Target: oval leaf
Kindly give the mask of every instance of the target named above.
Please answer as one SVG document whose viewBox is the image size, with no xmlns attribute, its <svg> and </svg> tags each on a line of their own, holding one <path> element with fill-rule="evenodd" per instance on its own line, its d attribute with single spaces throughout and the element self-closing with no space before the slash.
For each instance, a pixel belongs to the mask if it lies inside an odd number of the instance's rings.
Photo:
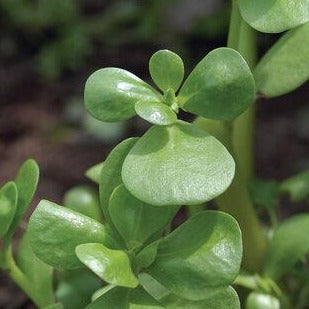
<svg viewBox="0 0 309 309">
<path fill-rule="evenodd" d="M 125 241 L 129 249 L 137 248 L 144 244 L 151 236 L 160 231 L 165 227 L 177 210 L 176 208 L 167 207 L 161 208 L 147 204 L 137 199 L 128 192 L 124 185 L 119 185 L 114 191 L 110 199 L 109 212 L 112 220 L 115 226 Z"/>
<path fill-rule="evenodd" d="M 190 300 L 200 300 L 217 292 L 221 288 L 226 288 L 233 282 L 239 271 L 242 255 L 242 250 L 241 233 L 238 225 L 235 219 L 229 215 L 225 213 L 214 211 L 203 211 L 191 217 L 183 224 L 162 240 L 159 244 L 156 260 L 149 268 L 144 270 L 170 291 L 175 294 Z"/>
<path fill-rule="evenodd" d="M 116 68 L 104 68 L 93 73 L 88 79 L 85 86 L 84 95 L 86 109 L 92 116 L 102 121 L 109 122 L 119 121 L 129 119 L 135 115 L 134 104 L 141 99 L 153 101 L 160 101 L 160 95 L 149 85 L 131 73 L 125 70 Z"/>
<path fill-rule="evenodd" d="M 176 92 L 180 86 L 183 80 L 184 74 L 184 65 L 182 59 L 175 53 L 168 50 L 161 50 L 152 55 L 149 62 L 149 68 L 150 74 L 153 80 L 160 89 L 164 92 L 171 88 Z"/>
<path fill-rule="evenodd" d="M 8 232 L 8 236 L 12 236 L 20 221 L 26 212 L 28 208 L 36 190 L 38 184 L 39 178 L 39 168 L 37 164 L 34 160 L 30 159 L 23 163 L 18 172 L 15 181 L 18 193 L 18 199 L 16 212 L 12 223 Z"/>
<path fill-rule="evenodd" d="M 294 90 L 308 80 L 309 76 L 309 23 L 304 25 L 290 31 L 283 35 L 264 56 L 260 61 L 257 66 L 254 73 L 257 89 L 267 97 L 274 97 L 282 95 Z"/>
<path fill-rule="evenodd" d="M 93 190 L 90 186 L 77 186 L 67 191 L 64 197 L 64 206 L 87 216 L 98 221 L 102 221 L 102 215 L 99 201 L 99 197 L 97 191 Z"/>
<path fill-rule="evenodd" d="M 154 102 L 156 101 L 151 102 L 143 100 L 141 100 L 135 104 L 135 110 L 138 115 L 145 120 L 153 124 L 162 125 L 168 125 L 174 123 L 177 119 L 177 117 L 173 110 L 167 105 L 159 102 Z"/>
<path fill-rule="evenodd" d="M 85 172 L 85 176 L 87 177 L 94 182 L 98 184 L 99 184 L 100 177 L 101 171 L 103 167 L 104 162 L 101 162 L 91 167 Z"/>
<path fill-rule="evenodd" d="M 234 176 L 235 166 L 233 159 L 224 146 L 217 140 L 204 131 L 191 124 L 180 121 L 177 121 L 174 125 L 168 126 L 154 126 L 148 130 L 145 134 L 133 147 L 124 161 L 122 169 L 122 178 L 125 186 L 134 196 L 148 204 L 161 206 L 168 205 L 181 205 L 185 204 L 190 205 L 199 204 L 212 199 L 224 192 L 230 184 Z"/>
<path fill-rule="evenodd" d="M 283 222 L 275 231 L 268 250 L 264 267 L 264 271 L 267 276 L 277 279 L 285 272 L 289 271 L 294 266 L 296 262 L 304 258 L 304 257 L 309 251 L 309 240 L 308 236 L 309 232 L 309 214 L 300 214 L 292 217 Z"/>
<path fill-rule="evenodd" d="M 246 309 L 280 309 L 280 304 L 279 300 L 275 297 L 271 295 L 261 293 L 257 292 L 252 292 L 248 297 L 246 303 Z"/>
<path fill-rule="evenodd" d="M 89 243 L 85 244 L 82 244 L 76 247 L 76 254 L 82 263 L 86 265 L 89 268 L 102 279 L 108 283 L 114 285 L 133 288 L 138 285 L 138 281 L 131 269 L 130 261 L 127 255 L 124 251 L 118 250 L 112 250 L 99 243 Z"/>
<path fill-rule="evenodd" d="M 7 232 L 13 220 L 16 210 L 18 198 L 18 195 L 17 188 L 14 182 L 9 182 L 0 188 L 0 237 L 3 237 Z"/>
<path fill-rule="evenodd" d="M 255 91 L 254 80 L 250 70 L 247 64 L 241 55 L 235 50 L 228 48 L 218 48 L 207 54 L 197 65 L 188 77 L 180 90 L 178 97 L 179 104 L 182 109 L 203 117 L 221 120 L 232 120 L 246 110 L 254 100 Z"/>
<path fill-rule="evenodd" d="M 66 208 L 45 200 L 42 200 L 39 204 L 30 219 L 28 229 L 31 245 L 34 252 L 39 258 L 48 264 L 57 268 L 75 268 L 82 267 L 82 263 L 78 259 L 75 254 L 75 250 L 76 246 L 83 243 L 96 242 L 104 242 L 105 238 L 105 229 L 100 223 L 88 217 Z"/>
<path fill-rule="evenodd" d="M 252 0 L 239 0 L 239 5 L 242 16 L 247 23 L 260 32 L 273 33 L 282 32 L 295 27 L 308 21 L 309 19 L 309 0 L 260 0 L 256 1 Z"/>
</svg>

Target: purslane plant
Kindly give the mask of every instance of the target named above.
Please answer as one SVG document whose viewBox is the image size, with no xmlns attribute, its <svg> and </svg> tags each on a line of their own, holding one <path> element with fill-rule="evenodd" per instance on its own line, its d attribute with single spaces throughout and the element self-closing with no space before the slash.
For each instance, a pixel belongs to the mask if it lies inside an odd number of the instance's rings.
<svg viewBox="0 0 309 309">
<path fill-rule="evenodd" d="M 21 167 L 15 180 L 7 183 L 0 189 L 0 235 L 4 241 L 0 265 L 29 296 L 39 308 L 160 308 L 240 308 L 239 299 L 231 284 L 240 285 L 252 291 L 243 303 L 248 309 L 261 308 L 306 308 L 308 282 L 305 271 L 305 257 L 309 250 L 308 238 L 309 214 L 298 214 L 279 224 L 275 215 L 279 195 L 288 193 L 293 201 L 308 200 L 308 172 L 302 173 L 279 184 L 262 181 L 251 182 L 250 157 L 241 151 L 250 151 L 250 147 L 239 148 L 239 128 L 245 130 L 253 114 L 252 104 L 257 92 L 267 97 L 275 97 L 291 91 L 308 79 L 308 7 L 307 0 L 291 5 L 288 0 L 274 1 L 270 6 L 269 1 L 233 0 L 228 47 L 215 49 L 205 56 L 184 81 L 184 65 L 179 55 L 167 50 L 158 51 L 149 60 L 150 75 L 158 90 L 127 71 L 117 68 L 104 68 L 92 74 L 87 81 L 85 88 L 85 105 L 90 114 L 101 121 L 110 122 L 126 120 L 137 115 L 152 125 L 142 137 L 126 139 L 114 148 L 105 161 L 87 170 L 86 175 L 99 185 L 99 201 L 94 191 L 84 187 L 77 187 L 66 194 L 63 207 L 46 200 L 41 201 L 32 215 L 15 260 L 11 248 L 12 237 L 33 196 L 38 180 L 38 167 L 32 159 Z M 263 57 L 254 70 L 254 48 L 252 30 L 247 24 L 260 31 L 277 32 L 288 30 Z M 224 211 L 199 210 L 173 231 L 170 223 L 182 205 L 188 206 L 191 212 L 204 206 L 209 200 L 215 200 L 219 208 L 232 214 L 235 219 Z M 269 241 L 257 217 L 254 203 L 260 212 L 267 211 L 274 225 Z M 77 278 L 89 283 L 86 300 L 82 299 L 75 305 L 71 299 L 79 294 Z M 198 116 L 193 124 L 177 118 L 180 109 Z M 290 275 L 297 281 L 292 288 L 283 284 L 284 275 Z M 87 269 L 102 280 L 98 285 Z M 56 288 L 52 283 L 53 273 L 57 273 Z M 294 295 L 285 295 L 291 289 Z M 242 259 L 243 269 L 239 272 Z"/>
</svg>

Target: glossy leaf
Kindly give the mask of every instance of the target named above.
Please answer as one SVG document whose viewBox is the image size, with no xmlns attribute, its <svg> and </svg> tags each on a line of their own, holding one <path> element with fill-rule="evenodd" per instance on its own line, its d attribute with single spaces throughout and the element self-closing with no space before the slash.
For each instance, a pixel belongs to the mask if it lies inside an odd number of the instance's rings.
<svg viewBox="0 0 309 309">
<path fill-rule="evenodd" d="M 86 171 L 85 176 L 87 177 L 94 182 L 98 184 L 99 184 L 101 171 L 103 166 L 104 162 L 100 163 L 99 163 L 91 167 Z"/>
<path fill-rule="evenodd" d="M 82 267 L 82 263 L 78 259 L 75 254 L 75 250 L 76 246 L 83 243 L 96 242 L 105 242 L 105 229 L 100 223 L 86 216 L 51 202 L 43 200 L 39 204 L 30 219 L 28 229 L 31 245 L 34 252 L 41 260 L 54 267 L 59 268 L 77 268 Z"/>
<path fill-rule="evenodd" d="M 138 139 L 139 138 L 130 138 L 123 141 L 115 147 L 106 159 L 105 163 L 103 166 L 100 177 L 100 182 L 99 186 L 101 205 L 106 218 L 109 219 L 108 208 L 109 200 L 111 195 L 113 191 L 118 185 L 122 184 L 121 171 L 123 162 L 129 152 Z"/>
<path fill-rule="evenodd" d="M 27 210 L 33 197 L 37 187 L 39 178 L 39 168 L 37 164 L 34 160 L 30 159 L 23 163 L 18 172 L 15 181 L 18 193 L 18 199 L 16 212 L 12 223 L 7 234 L 11 236 L 14 232 L 23 216 Z"/>
<path fill-rule="evenodd" d="M 239 5 L 242 16 L 248 24 L 260 32 L 273 33 L 282 32 L 295 27 L 308 21 L 309 19 L 309 4 L 308 0 L 260 0 L 256 1 L 250 0 L 239 0 Z"/>
<path fill-rule="evenodd" d="M 222 120 L 231 120 L 243 113 L 254 101 L 255 91 L 254 79 L 247 64 L 241 55 L 235 50 L 228 48 L 218 48 L 207 54 L 196 66 L 186 80 L 180 90 L 178 97 L 178 103 L 183 110 L 208 118 Z"/>
<path fill-rule="evenodd" d="M 292 202 L 299 202 L 305 200 L 309 198 L 309 171 L 304 171 L 289 178 L 283 181 L 280 185 L 280 191 L 284 193 L 288 193 Z"/>
<path fill-rule="evenodd" d="M 86 82 L 84 96 L 86 109 L 91 115 L 99 120 L 107 122 L 114 122 L 129 119 L 135 115 L 134 104 L 141 99 L 152 101 L 160 101 L 160 95 L 149 85 L 131 73 L 125 70 L 116 68 L 104 68 L 93 73 Z"/>
<path fill-rule="evenodd" d="M 273 238 L 270 243 L 264 267 L 264 273 L 268 276 L 277 279 L 284 273 L 288 271 L 300 260 L 302 260 L 309 251 L 309 240 L 308 236 L 309 232 L 309 214 L 300 214 L 292 217 L 283 222 L 274 232 Z"/>
<path fill-rule="evenodd" d="M 112 220 L 115 226 L 125 241 L 128 248 L 132 249 L 141 247 L 153 234 L 162 230 L 172 218 L 172 216 L 176 211 L 170 207 L 161 208 L 147 204 L 137 199 L 128 192 L 124 185 L 119 185 L 114 191 L 110 198 L 109 211 Z"/>
<path fill-rule="evenodd" d="M 94 302 L 86 307 L 85 309 L 100 309 L 104 308 L 115 309 L 164 309 L 164 307 L 162 306 L 146 292 L 143 288 L 139 286 L 135 289 L 131 289 L 116 287 L 110 290 L 99 298 Z"/>
<path fill-rule="evenodd" d="M 64 206 L 87 216 L 98 221 L 102 221 L 102 214 L 99 201 L 99 197 L 96 191 L 91 188 L 92 187 L 86 186 L 77 186 L 67 191 L 64 197 Z"/>
<path fill-rule="evenodd" d="M 164 92 L 168 90 L 168 89 L 172 89 L 176 92 L 180 86 L 183 80 L 184 74 L 184 65 L 182 59 L 175 53 L 168 50 L 158 50 L 150 59 L 149 64 L 149 68 L 150 74 L 153 80 L 160 89 Z"/>
<path fill-rule="evenodd" d="M 20 269 L 28 279 L 32 287 L 36 292 L 37 298 L 40 299 L 40 304 L 44 304 L 46 306 L 55 302 L 54 298 L 53 283 L 53 271 L 52 267 L 48 265 L 43 262 L 34 254 L 32 249 L 30 245 L 28 233 L 26 233 L 20 241 L 18 250 L 17 255 L 17 264 Z"/>
<path fill-rule="evenodd" d="M 112 250 L 99 243 L 88 243 L 86 244 L 82 244 L 76 247 L 76 254 L 82 263 L 86 265 L 89 268 L 102 279 L 108 283 L 114 285 L 128 287 L 133 288 L 138 285 L 138 281 L 131 269 L 130 262 L 129 258 L 125 252 L 120 250 Z"/>
<path fill-rule="evenodd" d="M 9 182 L 0 188 L 0 237 L 3 237 L 7 232 L 13 220 L 16 211 L 18 196 L 17 188 L 14 182 Z"/>
<path fill-rule="evenodd" d="M 139 101 L 135 104 L 135 110 L 138 115 L 145 120 L 153 124 L 160 125 L 168 125 L 174 123 L 177 119 L 177 117 L 173 110 L 167 105 L 162 103 L 153 101 L 153 102 L 143 100 Z"/>
<path fill-rule="evenodd" d="M 309 79 L 309 23 L 308 23 L 295 29 L 292 29 L 281 37 L 264 56 L 260 61 L 257 66 L 254 73 L 257 89 L 267 97 L 274 97 L 282 95 L 292 91 L 304 83 Z"/>
<path fill-rule="evenodd" d="M 154 263 L 145 271 L 160 283 L 173 293 L 190 300 L 200 300 L 217 292 L 221 288 L 226 288 L 233 282 L 239 271 L 241 261 L 242 253 L 241 233 L 238 225 L 235 219 L 229 215 L 225 213 L 214 211 L 203 211 L 191 217 L 183 224 L 162 240 L 159 245 L 156 259 Z"/>
<path fill-rule="evenodd" d="M 280 309 L 280 304 L 279 300 L 275 297 L 271 295 L 265 294 L 258 292 L 253 292 L 249 294 L 249 295 L 246 302 L 246 309 Z"/>
<path fill-rule="evenodd" d="M 185 204 L 190 205 L 199 204 L 212 199 L 224 192 L 230 184 L 234 175 L 235 165 L 232 157 L 223 145 L 217 140 L 206 132 L 186 122 L 178 121 L 174 125 L 168 126 L 154 126 L 147 131 L 132 148 L 124 161 L 122 169 L 122 178 L 125 186 L 134 196 L 148 204 L 161 206 L 170 205 L 181 205 Z"/>
</svg>

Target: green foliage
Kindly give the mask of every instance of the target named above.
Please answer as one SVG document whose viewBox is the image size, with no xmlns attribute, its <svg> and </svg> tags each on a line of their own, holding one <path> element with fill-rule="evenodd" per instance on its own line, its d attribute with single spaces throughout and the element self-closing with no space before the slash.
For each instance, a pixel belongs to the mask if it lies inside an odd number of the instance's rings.
<svg viewBox="0 0 309 309">
<path fill-rule="evenodd" d="M 271 48 L 258 63 L 254 73 L 257 89 L 264 95 L 269 98 L 282 95 L 292 91 L 304 83 L 309 79 L 309 22 L 303 25 L 289 31 L 280 38 Z"/>
<path fill-rule="evenodd" d="M 103 167 L 104 162 L 100 163 L 99 163 L 91 167 L 85 172 L 85 176 L 87 177 L 94 182 L 98 184 L 99 184 L 100 177 L 101 171 Z"/>
<path fill-rule="evenodd" d="M 261 32 L 275 33 L 284 31 L 295 27 L 308 21 L 309 19 L 309 4 L 308 0 L 299 0 L 295 1 L 287 0 L 261 0 L 257 1 L 251 0 L 239 0 L 239 4 L 242 15 L 246 22 L 250 24 L 254 28 Z"/>
<path fill-rule="evenodd" d="M 246 303 L 246 309 L 280 309 L 280 303 L 278 299 L 271 295 L 256 292 L 252 292 L 248 297 Z"/>
<path fill-rule="evenodd" d="M 135 196 L 139 199 L 149 204 L 161 206 L 172 205 L 181 205 L 185 204 L 190 205 L 198 204 L 212 199 L 225 191 L 232 181 L 234 174 L 235 165 L 232 157 L 221 143 L 212 136 L 192 125 L 192 124 L 179 121 L 172 126 L 154 126 L 147 131 L 132 148 L 124 161 L 122 169 L 122 179 L 127 189 Z"/>
<path fill-rule="evenodd" d="M 275 279 L 279 279 L 284 273 L 292 269 L 296 262 L 303 260 L 309 251 L 309 241 L 308 237 L 309 231 L 309 214 L 300 214 L 292 217 L 283 222 L 275 231 L 270 243 L 268 252 L 266 258 L 264 269 L 265 274 Z"/>
</svg>

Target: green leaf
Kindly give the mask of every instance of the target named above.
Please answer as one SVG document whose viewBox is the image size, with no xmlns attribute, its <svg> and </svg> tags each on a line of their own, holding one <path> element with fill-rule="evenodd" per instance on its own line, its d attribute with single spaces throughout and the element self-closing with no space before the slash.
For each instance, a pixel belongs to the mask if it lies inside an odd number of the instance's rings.
<svg viewBox="0 0 309 309">
<path fill-rule="evenodd" d="M 284 192 L 289 193 L 291 200 L 291 201 L 296 203 L 305 200 L 309 198 L 309 170 L 295 175 L 283 181 L 280 185 L 280 191 L 286 193 Z"/>
<path fill-rule="evenodd" d="M 129 249 L 135 249 L 140 247 L 153 235 L 158 232 L 163 230 L 164 228 L 172 218 L 175 213 L 175 207 L 165 207 L 163 208 L 150 205 L 139 200 L 130 194 L 123 184 L 116 188 L 110 198 L 109 211 L 112 220 L 115 226 L 125 241 Z"/>
<path fill-rule="evenodd" d="M 184 74 L 184 65 L 182 59 L 175 53 L 168 50 L 158 50 L 150 59 L 149 64 L 149 68 L 150 74 L 153 80 L 160 89 L 164 92 L 171 88 L 176 92 L 180 86 L 183 80 Z"/>
<path fill-rule="evenodd" d="M 251 26 L 260 32 L 273 33 L 282 32 L 295 27 L 308 21 L 309 19 L 309 4 L 308 0 L 296 0 L 298 1 L 290 0 L 260 0 L 256 1 L 252 0 L 239 0 L 239 5 L 242 17 Z"/>
<path fill-rule="evenodd" d="M 241 55 L 235 50 L 228 48 L 218 48 L 207 54 L 197 65 L 188 77 L 181 88 L 178 97 L 179 106 L 184 110 L 208 118 L 222 120 L 231 120 L 238 116 L 242 113 L 253 103 L 255 94 L 255 88 L 253 76 L 247 64 Z"/>
<path fill-rule="evenodd" d="M 146 292 L 143 288 L 139 286 L 135 289 L 130 289 L 118 287 L 111 289 L 84 309 L 100 309 L 104 308 L 115 309 L 164 309 L 164 307 L 162 306 Z"/>
<path fill-rule="evenodd" d="M 145 268 L 150 266 L 155 260 L 157 253 L 158 247 L 160 240 L 158 240 L 150 244 L 145 247 L 137 254 L 136 259 L 136 264 L 140 267 Z"/>
<path fill-rule="evenodd" d="M 41 260 L 54 267 L 59 268 L 77 268 L 82 267 L 82 263 L 78 259 L 75 254 L 75 250 L 76 246 L 83 243 L 96 242 L 105 242 L 105 229 L 100 223 L 84 215 L 78 213 L 74 211 L 45 200 L 42 200 L 32 215 L 29 222 L 28 229 L 31 245 L 34 252 Z"/>
<path fill-rule="evenodd" d="M 85 176 L 87 177 L 94 182 L 98 184 L 99 184 L 101 171 L 103 167 L 104 162 L 101 162 L 91 167 L 86 171 Z"/>
<path fill-rule="evenodd" d="M 133 288 L 138 285 L 138 281 L 131 269 L 130 262 L 129 258 L 125 252 L 120 250 L 112 250 L 99 243 L 88 243 L 76 246 L 76 254 L 82 263 L 86 265 L 89 268 L 102 279 L 108 283 L 114 285 Z"/>
<path fill-rule="evenodd" d="M 238 296 L 234 289 L 230 286 L 229 288 L 221 290 L 217 293 L 211 297 L 202 300 L 196 301 L 188 300 L 172 294 L 160 300 L 160 303 L 162 303 L 166 309 L 206 309 L 204 308 L 211 309 L 240 309 L 240 304 Z"/>
<path fill-rule="evenodd" d="M 206 132 L 186 122 L 178 121 L 170 126 L 154 126 L 147 131 L 132 148 L 124 161 L 122 169 L 122 178 L 125 186 L 134 196 L 148 204 L 160 206 L 171 205 L 191 205 L 203 203 L 214 198 L 224 192 L 230 184 L 234 176 L 235 165 L 232 157 L 223 145 L 217 140 Z"/>
<path fill-rule="evenodd" d="M 153 102 L 148 101 L 144 100 L 140 100 L 142 101 L 138 101 L 135 105 L 135 110 L 138 115 L 145 120 L 153 124 L 162 125 L 168 125 L 173 123 L 177 120 L 177 116 L 174 112 L 168 105 L 158 102 L 153 101 Z"/>
<path fill-rule="evenodd" d="M 108 206 L 110 197 L 113 191 L 118 185 L 122 184 L 121 171 L 123 162 L 129 152 L 138 139 L 139 138 L 130 138 L 123 141 L 115 147 L 106 159 L 101 172 L 100 179 L 99 187 L 101 204 L 105 217 L 110 221 L 108 210 Z"/>
<path fill-rule="evenodd" d="M 18 198 L 18 195 L 17 188 L 14 182 L 9 182 L 5 184 L 5 185 L 0 188 L 0 237 L 4 237 L 7 232 L 13 220 L 16 210 Z"/>
<path fill-rule="evenodd" d="M 269 246 L 264 267 L 264 273 L 268 276 L 274 279 L 279 279 L 281 275 L 288 271 L 300 260 L 302 260 L 309 251 L 309 240 L 308 236 L 309 232 L 309 214 L 300 214 L 292 217 L 283 222 L 274 232 L 274 234 Z"/>
<path fill-rule="evenodd" d="M 162 240 L 159 245 L 156 260 L 149 268 L 144 270 L 171 292 L 187 299 L 194 300 L 200 300 L 205 298 L 205 295 L 211 296 L 223 288 L 227 288 L 233 281 L 239 272 L 242 254 L 241 232 L 235 219 L 229 215 L 225 213 L 214 211 L 203 211 L 191 217 L 183 224 Z"/>
<path fill-rule="evenodd" d="M 43 308 L 44 309 L 62 309 L 64 308 L 62 304 L 60 303 L 54 303 L 56 304 L 52 304 L 48 306 Z M 73 309 L 72 307 L 71 309 Z"/>
<path fill-rule="evenodd" d="M 274 296 L 258 292 L 253 292 L 249 294 L 249 295 L 246 302 L 246 309 L 280 309 L 280 304 L 279 300 L 275 297 Z"/>
<path fill-rule="evenodd" d="M 160 101 L 160 94 L 155 91 L 152 87 L 128 71 L 116 68 L 104 68 L 93 73 L 88 79 L 85 86 L 84 96 L 86 109 L 91 115 L 99 120 L 107 122 L 114 122 L 129 119 L 135 115 L 134 104 L 141 99 L 152 101 Z"/>
<path fill-rule="evenodd" d="M 80 213 L 98 221 L 102 221 L 102 214 L 99 201 L 99 197 L 96 191 L 91 188 L 90 186 L 77 186 L 67 191 L 64 197 L 64 206 Z"/>
<path fill-rule="evenodd" d="M 27 232 L 20 241 L 18 250 L 17 255 L 17 264 L 20 269 L 25 275 L 29 281 L 32 288 L 36 291 L 37 299 L 39 303 L 46 306 L 54 303 L 53 278 L 53 268 L 43 262 L 34 254 L 29 241 L 29 236 Z"/>
<path fill-rule="evenodd" d="M 18 199 L 16 212 L 12 223 L 10 226 L 8 233 L 9 236 L 12 236 L 20 221 L 27 210 L 33 197 L 37 187 L 39 178 L 39 168 L 37 164 L 34 160 L 30 159 L 23 163 L 18 172 L 15 181 L 18 193 Z"/>
<path fill-rule="evenodd" d="M 292 91 L 307 81 L 309 77 L 309 23 L 308 23 L 295 29 L 290 30 L 280 38 L 264 56 L 260 61 L 257 66 L 254 73 L 257 89 L 267 97 L 271 98 L 285 94 Z"/>
<path fill-rule="evenodd" d="M 57 299 L 63 304 L 65 308 L 70 309 L 84 309 L 91 301 L 92 294 L 102 285 L 102 281 L 93 273 L 87 269 L 76 269 L 74 270 L 64 271 L 58 272 L 59 284 L 57 287 L 56 294 Z"/>
</svg>

